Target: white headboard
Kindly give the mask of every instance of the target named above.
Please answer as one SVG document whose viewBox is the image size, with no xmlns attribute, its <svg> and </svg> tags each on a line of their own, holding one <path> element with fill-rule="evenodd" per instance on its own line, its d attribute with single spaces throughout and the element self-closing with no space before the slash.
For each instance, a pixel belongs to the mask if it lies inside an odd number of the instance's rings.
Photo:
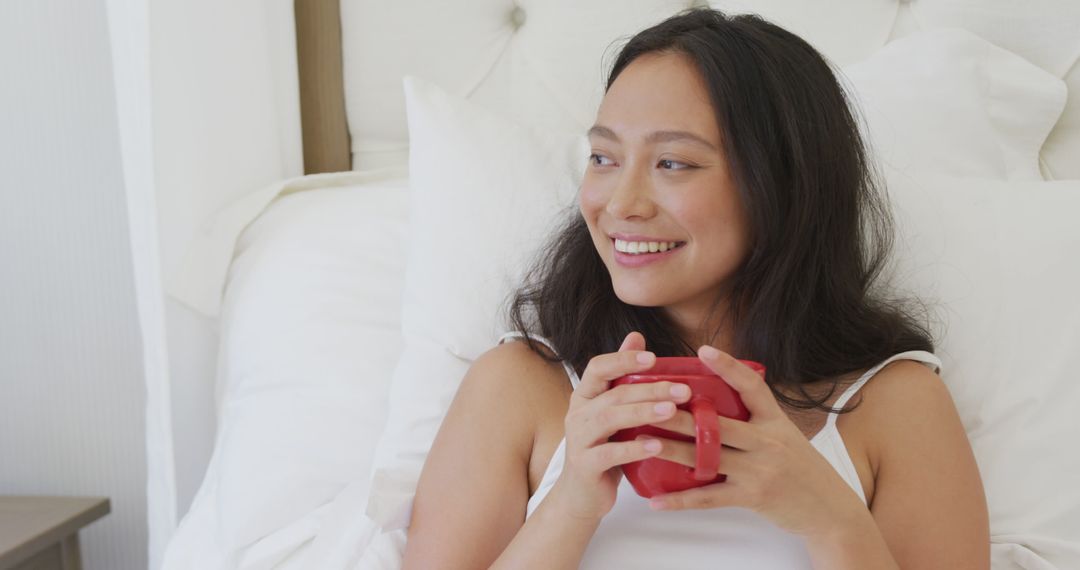
<svg viewBox="0 0 1080 570">
<path fill-rule="evenodd" d="M 591 124 L 602 95 L 606 72 L 622 40 L 682 9 L 707 2 L 684 0 L 473 0 L 453 2 L 427 2 L 415 0 L 344 0 L 340 2 L 345 100 L 353 170 L 407 164 L 407 128 L 401 79 L 406 73 L 419 76 L 527 124 L 581 133 Z M 1042 0 L 1020 3 L 1009 0 L 987 0 L 976 5 L 964 0 L 752 0 L 724 0 L 707 4 L 728 12 L 755 12 L 805 38 L 835 64 L 846 65 L 868 57 L 887 42 L 918 30 L 939 27 L 962 27 L 1020 55 L 1059 77 L 1069 74 L 1073 87 L 1067 110 L 1044 150 L 1044 173 L 1050 178 L 1080 178 L 1080 68 L 1080 3 L 1073 0 Z"/>
<path fill-rule="evenodd" d="M 307 0 L 296 3 L 306 173 L 407 164 L 407 129 L 401 80 L 407 74 L 419 76 L 528 124 L 579 133 L 589 126 L 601 96 L 606 70 L 623 39 L 681 9 L 707 3 L 702 0 L 474 0 L 451 2 L 425 2 L 417 0 Z M 892 40 L 925 29 L 959 26 L 1025 58 L 1065 81 L 1070 91 L 1065 110 L 1042 150 L 1041 165 L 1046 179 L 1080 179 L 1080 2 L 1073 0 L 984 0 L 976 4 L 966 0 L 721 0 L 706 4 L 728 12 L 755 12 L 807 39 L 835 64 L 841 66 L 862 60 Z"/>
<path fill-rule="evenodd" d="M 682 9 L 703 3 L 686 0 L 518 0 L 471 0 L 467 2 L 443 2 L 344 0 L 341 5 L 345 88 L 354 170 L 401 163 L 407 160 L 407 132 L 401 77 L 405 73 L 419 76 L 527 124 L 581 133 L 591 125 L 601 98 L 607 70 L 619 47 L 618 42 Z M 829 34 L 826 29 L 832 26 L 823 15 L 807 21 L 804 13 L 788 18 L 805 29 L 799 31 L 822 38 L 821 48 L 842 63 L 877 49 L 888 37 L 898 6 L 897 2 L 860 0 L 816 3 L 861 22 L 847 34 Z M 793 10 L 804 2 L 757 2 L 762 8 L 770 4 L 790 4 Z M 724 2 L 713 5 L 725 9 Z"/>
</svg>

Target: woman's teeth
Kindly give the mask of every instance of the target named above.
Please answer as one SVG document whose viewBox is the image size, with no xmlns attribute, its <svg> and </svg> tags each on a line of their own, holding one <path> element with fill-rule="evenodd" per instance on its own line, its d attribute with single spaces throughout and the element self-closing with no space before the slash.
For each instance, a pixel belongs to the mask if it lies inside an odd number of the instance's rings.
<svg viewBox="0 0 1080 570">
<path fill-rule="evenodd" d="M 618 239 L 615 239 L 615 249 L 620 252 L 631 254 L 648 253 L 662 252 L 682 246 L 685 242 L 629 242 Z"/>
</svg>

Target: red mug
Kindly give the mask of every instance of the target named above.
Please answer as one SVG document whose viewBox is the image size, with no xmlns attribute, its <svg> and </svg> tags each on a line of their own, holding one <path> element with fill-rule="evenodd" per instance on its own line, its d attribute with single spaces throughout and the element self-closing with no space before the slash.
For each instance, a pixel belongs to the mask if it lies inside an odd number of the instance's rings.
<svg viewBox="0 0 1080 570">
<path fill-rule="evenodd" d="M 696 438 L 650 425 L 646 425 L 620 430 L 611 436 L 610 441 L 634 441 L 639 435 L 653 436 L 696 443 L 696 468 L 691 468 L 675 462 L 653 457 L 621 465 L 625 476 L 639 495 L 646 498 L 726 481 L 726 474 L 716 474 L 720 463 L 721 444 L 718 415 L 745 421 L 749 420 L 750 414 L 736 391 L 697 357 L 657 357 L 654 366 L 646 371 L 625 375 L 614 380 L 611 386 L 666 381 L 687 384 L 691 390 L 691 397 L 686 403 L 677 405 L 678 409 L 690 411 L 694 417 Z M 756 361 L 739 360 L 745 365 L 764 377 L 765 367 Z"/>
</svg>

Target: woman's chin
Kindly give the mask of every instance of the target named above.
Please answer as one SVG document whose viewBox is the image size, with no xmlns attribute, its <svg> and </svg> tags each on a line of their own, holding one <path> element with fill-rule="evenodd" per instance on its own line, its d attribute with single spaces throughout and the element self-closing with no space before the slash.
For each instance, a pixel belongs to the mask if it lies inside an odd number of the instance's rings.
<svg viewBox="0 0 1080 570">
<path fill-rule="evenodd" d="M 662 296 L 657 294 L 656 292 L 633 287 L 630 288 L 615 286 L 615 293 L 619 300 L 628 305 L 643 307 L 655 307 L 665 304 Z"/>
</svg>

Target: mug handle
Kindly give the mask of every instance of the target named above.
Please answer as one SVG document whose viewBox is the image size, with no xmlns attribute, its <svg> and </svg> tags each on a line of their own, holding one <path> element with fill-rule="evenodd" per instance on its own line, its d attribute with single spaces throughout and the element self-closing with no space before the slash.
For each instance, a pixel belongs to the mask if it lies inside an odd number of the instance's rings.
<svg viewBox="0 0 1080 570">
<path fill-rule="evenodd" d="M 699 396 L 691 400 L 689 407 L 694 419 L 696 438 L 696 460 L 694 474 L 694 479 L 700 481 L 708 481 L 717 478 L 720 460 L 721 441 L 720 437 L 718 413 L 712 401 L 708 397 Z"/>
</svg>

